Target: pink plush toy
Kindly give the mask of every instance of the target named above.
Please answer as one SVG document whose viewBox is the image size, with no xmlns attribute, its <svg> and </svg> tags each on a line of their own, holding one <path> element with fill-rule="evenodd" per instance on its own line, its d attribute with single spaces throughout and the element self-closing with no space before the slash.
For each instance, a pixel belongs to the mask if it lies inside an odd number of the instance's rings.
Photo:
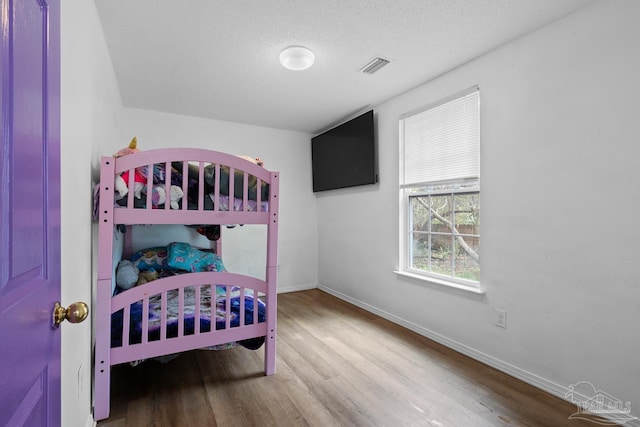
<svg viewBox="0 0 640 427">
<path fill-rule="evenodd" d="M 240 157 L 255 164 L 259 166 L 264 166 L 264 162 L 259 158 L 253 158 L 249 156 L 243 155 L 242 155 L 238 157 Z"/>
<path fill-rule="evenodd" d="M 129 146 L 126 147 L 120 150 L 112 156 L 116 158 L 131 154 L 134 154 L 140 151 L 137 147 L 137 138 L 133 137 L 129 145 Z"/>
<path fill-rule="evenodd" d="M 129 171 L 126 171 L 115 179 L 115 188 L 119 195 L 118 199 L 125 197 L 128 193 Z M 139 198 L 143 187 L 147 181 L 146 177 L 142 174 L 140 170 L 136 168 L 134 176 L 134 186 L 135 196 Z M 133 137 L 128 147 L 123 148 L 113 155 L 116 158 L 127 155 L 136 153 L 140 151 L 137 147 L 137 138 Z"/>
</svg>

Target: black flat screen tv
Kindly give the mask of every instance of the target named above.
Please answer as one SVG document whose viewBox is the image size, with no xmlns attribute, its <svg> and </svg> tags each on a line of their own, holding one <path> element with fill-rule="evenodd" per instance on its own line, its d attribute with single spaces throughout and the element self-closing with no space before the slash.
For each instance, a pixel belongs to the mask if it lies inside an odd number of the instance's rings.
<svg viewBox="0 0 640 427">
<path fill-rule="evenodd" d="M 377 169 L 375 151 L 374 119 L 373 110 L 363 114 L 312 138 L 312 165 L 313 191 L 316 192 L 372 184 L 377 183 Z"/>
</svg>

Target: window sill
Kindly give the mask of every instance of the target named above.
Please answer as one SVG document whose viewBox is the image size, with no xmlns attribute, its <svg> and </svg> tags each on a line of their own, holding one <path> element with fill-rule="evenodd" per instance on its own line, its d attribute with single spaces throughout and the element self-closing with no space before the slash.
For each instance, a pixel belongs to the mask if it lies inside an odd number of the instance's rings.
<svg viewBox="0 0 640 427">
<path fill-rule="evenodd" d="M 484 296 L 486 291 L 478 287 L 469 286 L 462 284 L 438 279 L 433 277 L 421 275 L 403 271 L 395 271 L 394 269 L 394 273 L 400 276 L 409 278 L 414 279 L 421 282 L 426 283 L 440 287 L 444 289 L 448 289 L 457 291 L 461 291 L 478 296 Z"/>
</svg>

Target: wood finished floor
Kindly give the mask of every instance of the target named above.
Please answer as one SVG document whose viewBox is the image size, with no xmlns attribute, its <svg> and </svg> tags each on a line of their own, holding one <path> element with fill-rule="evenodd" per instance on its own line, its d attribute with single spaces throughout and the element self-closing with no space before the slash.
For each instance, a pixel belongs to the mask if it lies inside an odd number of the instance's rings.
<svg viewBox="0 0 640 427">
<path fill-rule="evenodd" d="M 111 417 L 98 423 L 98 427 L 151 426 L 411 426 L 595 426 L 593 422 L 567 419 L 577 410 L 575 406 L 370 313 L 318 290 L 279 294 L 277 373 L 269 378 L 263 375 L 263 349 L 252 351 L 240 347 L 230 350 L 189 352 L 165 364 L 148 361 L 137 367 L 119 365 L 112 369 Z"/>
</svg>

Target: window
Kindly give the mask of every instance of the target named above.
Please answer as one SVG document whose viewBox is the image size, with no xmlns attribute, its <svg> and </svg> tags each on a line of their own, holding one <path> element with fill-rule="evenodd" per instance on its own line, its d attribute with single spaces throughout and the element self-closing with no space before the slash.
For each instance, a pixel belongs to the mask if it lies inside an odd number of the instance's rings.
<svg viewBox="0 0 640 427">
<path fill-rule="evenodd" d="M 419 111 L 402 116 L 400 120 L 401 164 L 400 206 L 401 214 L 401 272 L 433 279 L 440 282 L 479 289 L 480 277 L 480 244 L 479 89 L 475 87 Z"/>
</svg>

